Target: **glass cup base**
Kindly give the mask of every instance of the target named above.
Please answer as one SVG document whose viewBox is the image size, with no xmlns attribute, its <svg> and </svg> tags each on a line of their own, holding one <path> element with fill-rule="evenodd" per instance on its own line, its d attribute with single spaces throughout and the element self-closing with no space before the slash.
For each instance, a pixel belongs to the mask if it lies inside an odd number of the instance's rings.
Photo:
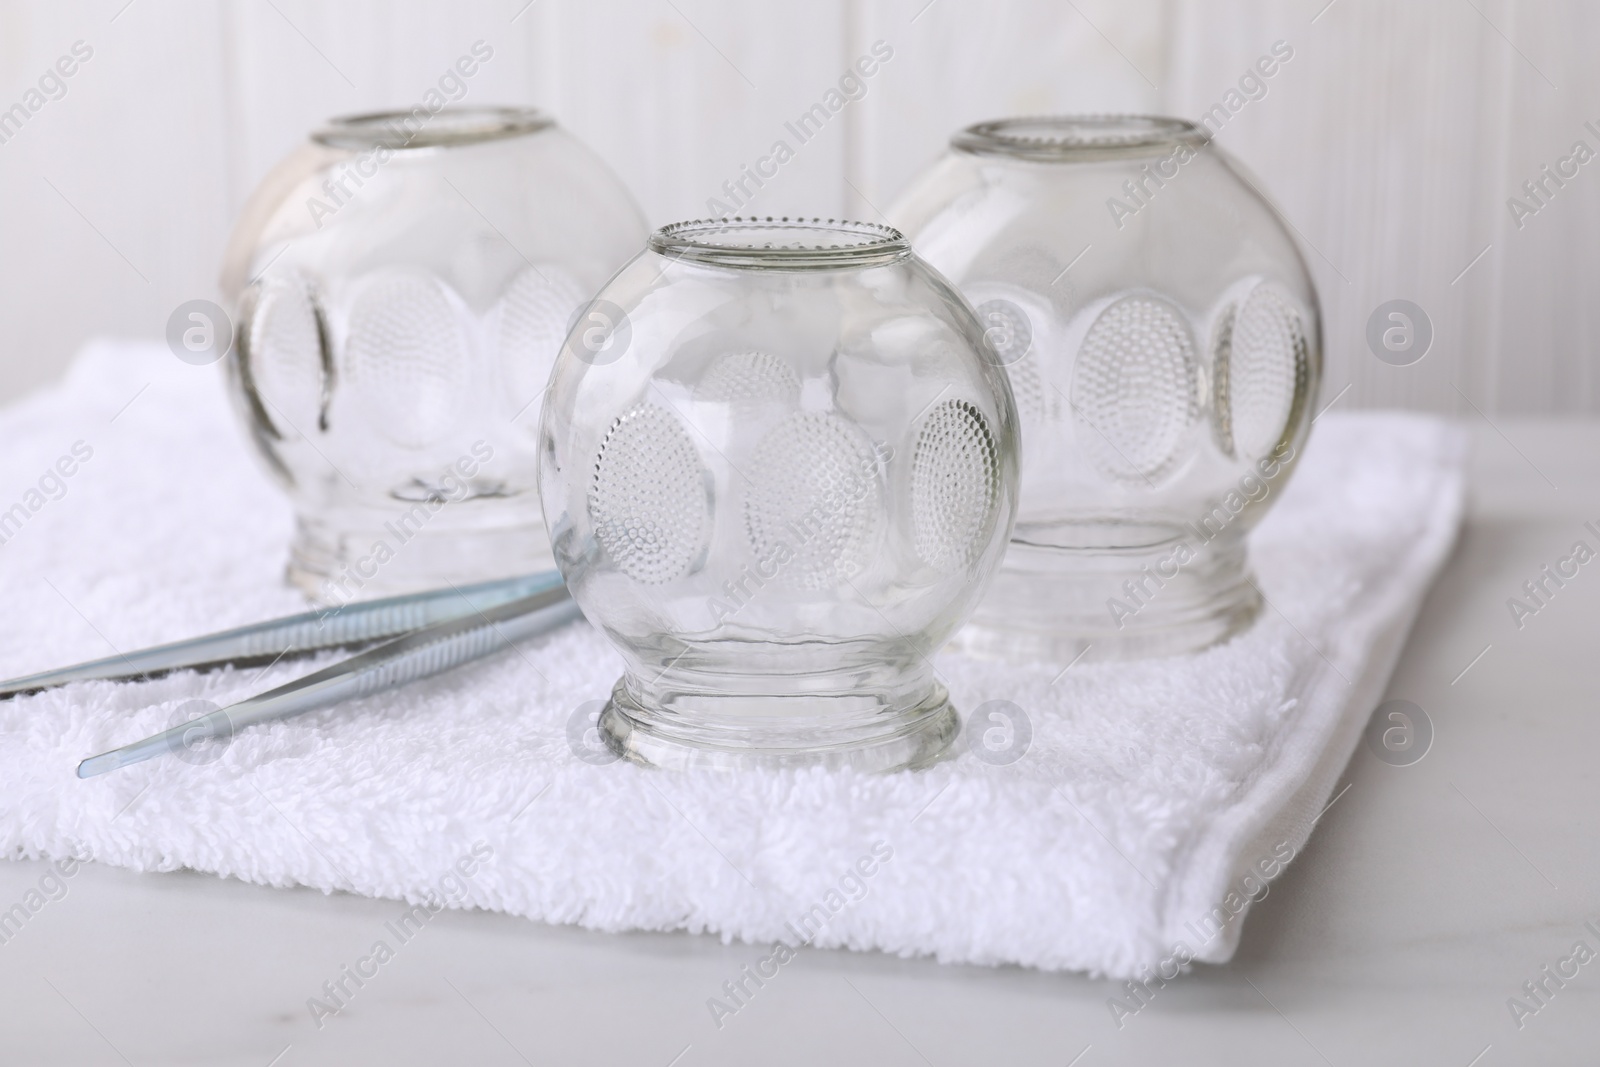
<svg viewBox="0 0 1600 1067">
<path fill-rule="evenodd" d="M 476 528 L 448 528 L 439 523 L 414 530 L 388 522 L 334 529 L 329 523 L 299 519 L 285 577 L 318 606 L 331 607 L 355 601 L 475 583 L 553 569 L 555 565 L 542 524 L 534 521 Z"/>
<path fill-rule="evenodd" d="M 1262 598 L 1250 578 L 1245 538 L 1230 533 L 1205 542 L 1188 533 L 1136 548 L 1060 548 L 1014 543 L 991 589 L 969 624 L 952 639 L 951 649 L 976 658 L 1068 664 L 1087 654 L 1098 660 L 1125 660 L 1192 653 L 1223 641 L 1246 629 L 1259 613 Z"/>
<path fill-rule="evenodd" d="M 892 694 L 834 687 L 843 678 L 786 678 L 794 690 L 783 695 L 720 693 L 697 687 L 688 690 L 669 683 L 641 684 L 626 673 L 618 682 L 598 721 L 599 735 L 615 754 L 640 764 L 674 770 L 708 769 L 731 770 L 816 766 L 884 772 L 928 766 L 947 751 L 961 727 L 944 687 L 933 681 Z"/>
</svg>

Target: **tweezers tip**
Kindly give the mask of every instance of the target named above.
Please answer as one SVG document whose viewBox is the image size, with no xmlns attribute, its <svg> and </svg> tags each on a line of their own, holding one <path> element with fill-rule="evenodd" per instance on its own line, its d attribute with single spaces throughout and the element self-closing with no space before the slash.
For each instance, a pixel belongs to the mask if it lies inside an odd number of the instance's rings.
<svg viewBox="0 0 1600 1067">
<path fill-rule="evenodd" d="M 113 769 L 118 765 L 112 753 L 108 753 L 86 758 L 79 763 L 76 770 L 76 776 L 80 779 L 85 779 L 99 775 Z"/>
</svg>

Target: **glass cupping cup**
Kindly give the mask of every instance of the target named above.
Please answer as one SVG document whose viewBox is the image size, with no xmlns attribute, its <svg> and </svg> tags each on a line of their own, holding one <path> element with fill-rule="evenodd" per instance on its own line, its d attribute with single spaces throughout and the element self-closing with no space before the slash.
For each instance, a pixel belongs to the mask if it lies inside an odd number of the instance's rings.
<svg viewBox="0 0 1600 1067">
<path fill-rule="evenodd" d="M 638 247 L 648 231 L 629 194 L 599 159 L 537 111 L 494 108 L 418 110 L 333 120 L 268 175 L 249 202 L 234 232 L 224 271 L 224 291 L 234 302 L 237 339 L 229 359 L 233 392 L 255 444 L 292 499 L 297 521 L 287 570 L 290 580 L 318 602 L 332 603 L 549 569 L 552 565 L 536 492 L 536 423 L 540 400 L 558 349 L 585 301 Z"/>
<path fill-rule="evenodd" d="M 768 218 L 681 223 L 664 229 L 599 294 L 589 326 L 575 329 L 557 360 L 542 421 L 540 485 L 557 562 L 584 614 L 614 642 L 627 664 L 599 721 L 612 748 L 638 762 L 673 767 L 820 764 L 885 770 L 928 763 L 947 747 L 959 724 L 929 659 L 970 612 L 1001 559 L 1014 517 L 1017 472 L 1015 411 L 1003 370 L 982 356 L 982 332 L 968 305 L 893 229 L 854 222 Z"/>
<path fill-rule="evenodd" d="M 1020 414 L 1023 461 L 1018 520 L 1002 570 L 956 645 L 969 652 L 1010 659 L 1070 661 L 1093 646 L 1095 658 L 1127 658 L 1197 650 L 1237 632 L 1255 618 L 1261 602 L 1248 568 L 1246 534 L 1282 492 L 1303 447 L 1322 370 L 1317 292 L 1285 224 L 1243 169 L 1192 122 L 1154 117 L 1106 116 L 1001 120 L 965 129 L 891 212 L 924 257 L 969 297 L 1011 382 Z"/>
</svg>

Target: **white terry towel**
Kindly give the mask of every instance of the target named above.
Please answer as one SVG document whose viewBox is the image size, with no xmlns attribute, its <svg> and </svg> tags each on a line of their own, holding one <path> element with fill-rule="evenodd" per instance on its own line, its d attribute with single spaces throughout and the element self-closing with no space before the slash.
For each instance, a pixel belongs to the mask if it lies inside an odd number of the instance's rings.
<svg viewBox="0 0 1600 1067">
<path fill-rule="evenodd" d="M 926 771 L 877 776 L 809 769 L 757 775 L 673 774 L 576 758 L 566 731 L 575 707 L 607 696 L 620 664 L 604 639 L 582 622 L 423 684 L 242 733 L 209 765 L 164 758 L 83 782 L 73 776 L 79 759 L 164 729 L 181 703 L 200 697 L 222 705 L 304 673 L 306 665 L 173 676 L 144 684 L 87 683 L 0 704 L 0 856 L 90 854 L 96 861 L 141 870 L 195 869 L 255 882 L 488 909 L 600 930 L 687 930 L 763 944 L 780 941 L 1129 976 L 1185 956 L 1221 963 L 1232 956 L 1250 896 L 1302 846 L 1384 688 L 1420 602 L 1453 543 L 1463 508 L 1463 446 L 1460 432 L 1418 415 L 1329 413 L 1320 419 L 1296 477 L 1253 537 L 1253 563 L 1269 605 L 1249 633 L 1194 657 L 1015 668 L 942 655 L 938 665 L 964 715 L 988 700 L 1010 700 L 1026 711 L 1034 736 L 1023 759 L 997 767 L 966 753 Z M 281 580 L 291 517 L 228 412 L 217 369 L 184 366 L 159 347 L 102 344 L 86 352 L 63 384 L 0 413 L 0 512 L 19 502 L 27 513 L 0 549 L 0 674 L 13 676 L 304 609 Z M 45 474 L 75 447 L 93 454 L 55 481 Z"/>
</svg>

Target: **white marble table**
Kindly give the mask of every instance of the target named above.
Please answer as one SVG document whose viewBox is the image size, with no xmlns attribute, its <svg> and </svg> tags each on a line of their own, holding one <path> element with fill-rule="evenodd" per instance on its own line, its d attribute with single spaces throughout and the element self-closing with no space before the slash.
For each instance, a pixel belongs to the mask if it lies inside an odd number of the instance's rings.
<svg viewBox="0 0 1600 1067">
<path fill-rule="evenodd" d="M 1600 423 L 1477 422 L 1470 527 L 1423 611 L 1389 691 L 1424 708 L 1436 730 L 1431 751 L 1414 766 L 1388 766 L 1362 747 L 1344 776 L 1348 784 L 1301 855 L 1249 917 L 1238 957 L 1229 967 L 1201 967 L 1171 983 L 1119 1029 L 1106 1005 L 1114 984 L 1076 976 L 963 967 L 859 953 L 806 951 L 718 1030 L 704 1002 L 763 949 L 684 935 L 603 935 L 484 913 L 443 912 L 407 942 L 319 1029 L 306 1003 L 386 932 L 402 905 L 306 890 L 273 890 L 188 872 L 148 876 L 88 864 L 0 950 L 0 1064 L 138 1065 L 475 1064 L 1045 1064 L 1503 1065 L 1600 1064 L 1600 956 L 1582 967 L 1518 1028 L 1506 1002 L 1584 941 L 1600 952 L 1600 858 L 1600 561 L 1589 564 L 1518 631 L 1505 601 L 1581 538 L 1600 544 L 1581 524 L 1600 520 Z M 48 873 L 45 862 L 0 863 L 0 910 L 19 900 Z"/>
</svg>

